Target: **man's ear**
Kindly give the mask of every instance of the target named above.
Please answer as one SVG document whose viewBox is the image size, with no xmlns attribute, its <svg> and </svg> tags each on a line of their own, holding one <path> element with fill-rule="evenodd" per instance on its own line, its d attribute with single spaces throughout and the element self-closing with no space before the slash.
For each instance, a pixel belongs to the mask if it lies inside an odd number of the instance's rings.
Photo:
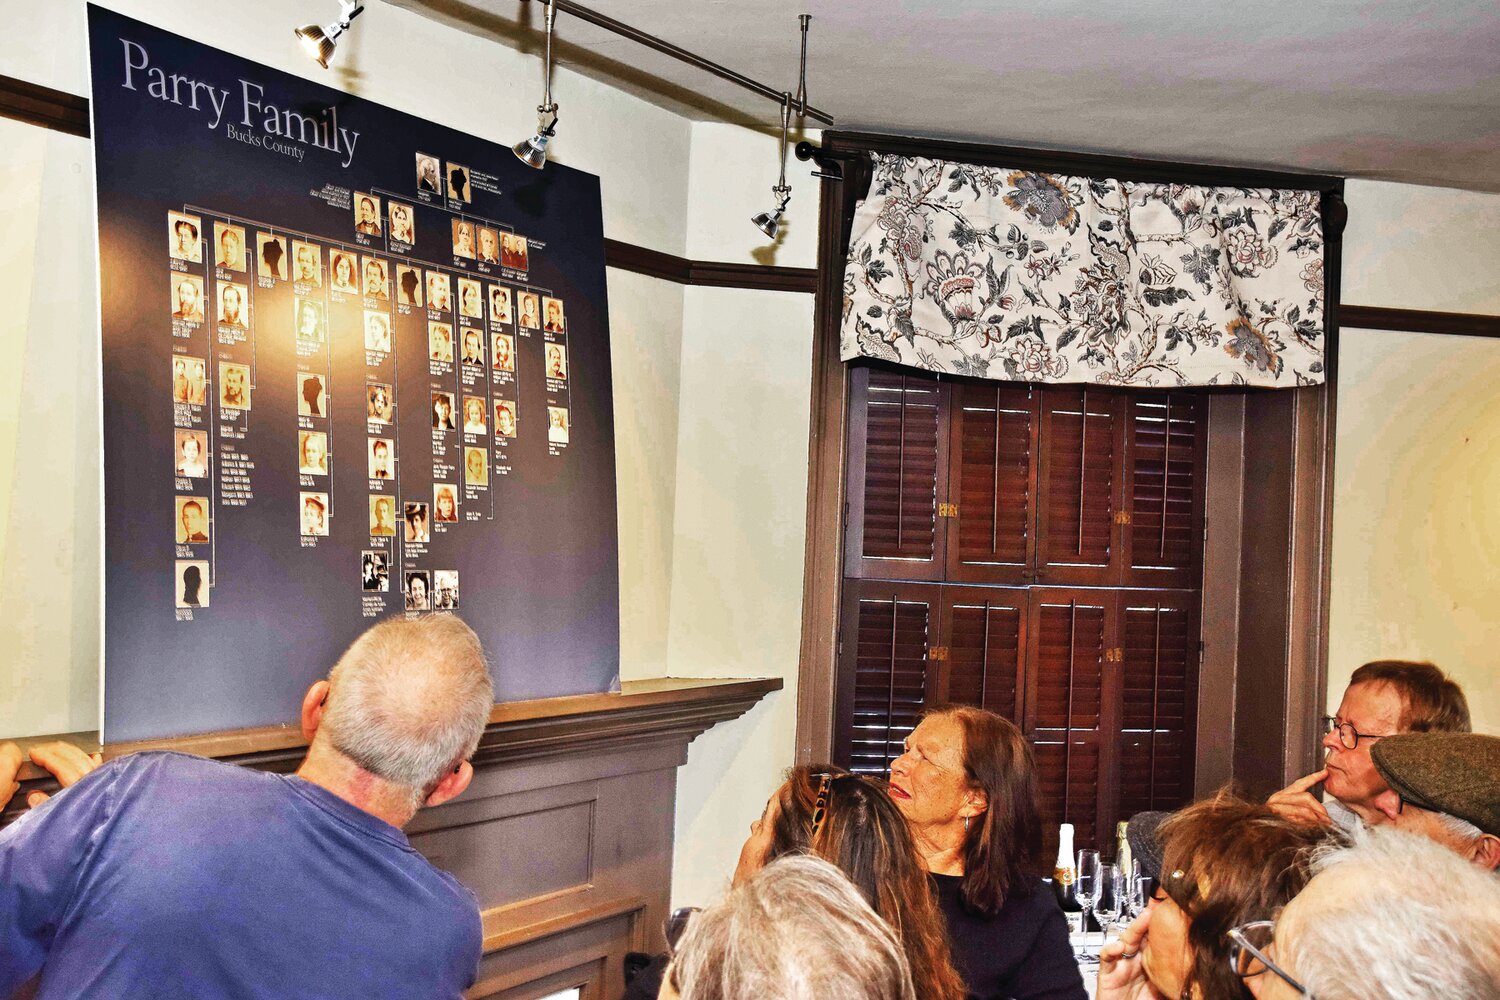
<svg viewBox="0 0 1500 1000">
<path fill-rule="evenodd" d="M 321 723 L 330 687 L 328 680 L 318 680 L 310 686 L 304 697 L 300 713 L 301 728 L 304 739 L 311 743 Z"/>
<path fill-rule="evenodd" d="M 1500 838 L 1490 834 L 1483 834 L 1470 849 L 1469 860 L 1487 870 L 1493 871 L 1500 870 Z"/>
<path fill-rule="evenodd" d="M 463 761 L 452 770 L 447 772 L 424 801 L 424 807 L 434 807 L 456 798 L 466 790 L 475 774 L 469 761 Z"/>
<path fill-rule="evenodd" d="M 1389 821 L 1394 821 L 1401 814 L 1402 806 L 1400 796 L 1394 790 L 1387 788 L 1375 796 L 1371 801 L 1373 807 Z"/>
</svg>

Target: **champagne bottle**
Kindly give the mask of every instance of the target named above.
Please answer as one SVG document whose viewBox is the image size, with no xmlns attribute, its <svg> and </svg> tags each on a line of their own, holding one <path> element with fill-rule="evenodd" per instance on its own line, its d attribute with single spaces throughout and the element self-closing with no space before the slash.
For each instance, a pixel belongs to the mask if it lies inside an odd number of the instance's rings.
<svg viewBox="0 0 1500 1000">
<path fill-rule="evenodd" d="M 1062 823 L 1059 829 L 1058 852 L 1053 875 L 1053 885 L 1060 907 L 1066 912 L 1077 912 L 1082 908 L 1072 893 L 1072 888 L 1077 878 L 1077 863 L 1073 848 L 1074 840 L 1074 828 L 1072 824 Z"/>
<path fill-rule="evenodd" d="M 1132 861 L 1132 853 L 1127 835 L 1128 821 L 1121 820 L 1117 824 L 1117 852 L 1116 859 L 1119 870 L 1129 879 L 1133 876 Z"/>
</svg>

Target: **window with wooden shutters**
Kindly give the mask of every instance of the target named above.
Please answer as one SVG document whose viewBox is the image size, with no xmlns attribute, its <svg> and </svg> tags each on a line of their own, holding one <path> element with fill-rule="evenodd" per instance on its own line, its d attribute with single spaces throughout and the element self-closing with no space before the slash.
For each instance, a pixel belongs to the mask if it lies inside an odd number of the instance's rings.
<svg viewBox="0 0 1500 1000">
<path fill-rule="evenodd" d="M 839 762 L 865 772 L 884 773 L 924 708 L 939 701 L 980 705 L 1016 721 L 1034 744 L 1049 841 L 1060 821 L 1075 823 L 1079 846 L 1110 846 L 1116 821 L 1144 808 L 1175 808 L 1191 796 L 1199 655 L 1200 587 L 1207 407 L 1202 393 L 1051 386 L 959 380 L 859 366 L 851 370 L 844 610 L 841 619 L 835 753 Z"/>
</svg>

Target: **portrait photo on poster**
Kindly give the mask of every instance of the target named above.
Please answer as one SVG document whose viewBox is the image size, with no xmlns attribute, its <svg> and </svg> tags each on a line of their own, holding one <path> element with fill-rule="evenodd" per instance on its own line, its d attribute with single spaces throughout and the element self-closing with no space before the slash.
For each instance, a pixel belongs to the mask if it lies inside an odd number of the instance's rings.
<svg viewBox="0 0 1500 1000">
<path fill-rule="evenodd" d="M 479 329 L 470 327 L 461 327 L 462 354 L 461 359 L 462 364 L 472 366 L 483 366 L 485 362 L 483 343 L 483 336 Z"/>
<path fill-rule="evenodd" d="M 169 255 L 176 259 L 194 263 L 202 263 L 202 243 L 201 238 L 202 222 L 200 217 L 170 210 L 167 215 Z"/>
<path fill-rule="evenodd" d="M 455 218 L 452 222 L 452 248 L 454 256 L 471 260 L 475 259 L 474 238 L 474 225 L 470 221 Z"/>
<path fill-rule="evenodd" d="M 569 433 L 568 412 L 567 408 L 548 406 L 548 412 L 549 418 L 548 439 L 550 443 L 565 444 L 569 442 Z"/>
<path fill-rule="evenodd" d="M 451 312 L 451 283 L 448 275 L 444 273 L 427 271 L 428 309 L 443 312 Z"/>
<path fill-rule="evenodd" d="M 409 611 L 423 611 L 430 610 L 429 587 L 429 574 L 424 571 L 406 571 L 405 576 L 405 609 Z"/>
<path fill-rule="evenodd" d="M 220 388 L 220 404 L 221 408 L 251 410 L 251 387 L 249 366 L 243 364 L 221 361 L 219 366 Z"/>
<path fill-rule="evenodd" d="M 367 383 L 367 420 L 380 423 L 390 423 L 393 411 L 391 399 L 392 395 L 391 386 L 385 383 Z"/>
<path fill-rule="evenodd" d="M 454 414 L 455 403 L 454 398 L 454 393 L 443 391 L 434 391 L 432 395 L 432 425 L 434 430 L 441 431 L 452 431 L 456 429 Z"/>
<path fill-rule="evenodd" d="M 502 266 L 516 270 L 524 271 L 528 269 L 528 260 L 529 252 L 527 238 L 519 234 L 511 233 L 501 233 L 501 258 Z"/>
<path fill-rule="evenodd" d="M 324 431 L 299 431 L 299 473 L 306 475 L 328 475 L 328 438 Z"/>
<path fill-rule="evenodd" d="M 459 591 L 458 570 L 437 570 L 432 572 L 432 605 L 434 610 L 459 610 Z"/>
<path fill-rule="evenodd" d="M 425 502 L 406 502 L 404 510 L 405 531 L 404 540 L 409 543 L 424 544 L 430 542 L 429 505 Z"/>
<path fill-rule="evenodd" d="M 429 322 L 429 357 L 431 361 L 453 363 L 453 349 L 452 328 L 448 323 Z"/>
<path fill-rule="evenodd" d="M 326 386 L 322 377 L 318 373 L 304 372 L 297 372 L 298 390 L 298 414 L 302 416 L 321 417 L 326 416 Z"/>
<path fill-rule="evenodd" d="M 392 439 L 379 437 L 369 439 L 368 472 L 368 478 L 375 480 L 387 480 L 394 477 L 394 468 L 392 460 L 392 452 L 393 446 Z"/>
<path fill-rule="evenodd" d="M 543 300 L 544 326 L 545 331 L 555 333 L 565 333 L 565 323 L 564 308 L 562 300 L 545 296 Z"/>
<path fill-rule="evenodd" d="M 469 167 L 450 162 L 447 165 L 447 180 L 449 188 L 449 198 L 466 203 L 471 202 L 471 195 L 469 186 L 470 174 Z"/>
<path fill-rule="evenodd" d="M 519 297 L 519 327 L 534 330 L 540 328 L 539 298 L 534 292 L 520 292 Z"/>
<path fill-rule="evenodd" d="M 378 550 L 362 550 L 361 559 L 361 569 L 362 589 L 366 592 L 384 592 L 388 591 L 389 571 L 389 557 L 385 552 Z"/>
<path fill-rule="evenodd" d="M 293 280 L 310 288 L 322 287 L 322 250 L 318 245 L 299 241 L 293 241 Z"/>
<path fill-rule="evenodd" d="M 171 272 L 169 278 L 173 321 L 196 325 L 203 323 L 203 280 L 200 276 L 184 274 L 180 272 Z"/>
<path fill-rule="evenodd" d="M 388 202 L 388 211 L 390 226 L 390 239 L 410 246 L 415 243 L 414 219 L 412 207 L 398 202 Z"/>
<path fill-rule="evenodd" d="M 514 341 L 512 335 L 498 333 L 493 336 L 492 353 L 494 370 L 504 372 L 514 372 Z"/>
<path fill-rule="evenodd" d="M 546 346 L 546 373 L 548 378 L 559 380 L 566 380 L 567 374 L 566 355 L 564 345 L 557 343 L 551 343 Z"/>
<path fill-rule="evenodd" d="M 190 478 L 206 478 L 209 474 L 208 444 L 206 431 L 180 428 L 174 432 L 175 442 L 175 475 Z"/>
<path fill-rule="evenodd" d="M 495 415 L 495 434 L 497 438 L 515 438 L 517 425 L 514 402 L 505 400 L 497 400 L 494 405 Z"/>
<path fill-rule="evenodd" d="M 483 319 L 483 302 L 480 282 L 470 279 L 460 278 L 458 282 L 459 296 L 459 311 L 462 316 L 475 319 Z"/>
<path fill-rule="evenodd" d="M 206 544 L 209 540 L 208 501 L 206 497 L 194 496 L 177 496 L 175 500 L 176 522 L 176 540 L 178 544 Z"/>
<path fill-rule="evenodd" d="M 465 457 L 465 483 L 469 486 L 488 486 L 487 463 L 487 451 L 483 448 L 469 447 L 464 449 Z"/>
<path fill-rule="evenodd" d="M 499 249 L 498 236 L 495 229 L 488 227 L 480 226 L 477 231 L 478 247 L 478 260 L 483 263 L 499 264 Z"/>
<path fill-rule="evenodd" d="M 204 359 L 176 354 L 171 360 L 172 374 L 173 402 L 203 406 L 206 400 L 206 365 Z"/>
<path fill-rule="evenodd" d="M 325 341 L 323 309 L 322 303 L 310 298 L 295 298 L 293 303 L 296 334 L 299 346 L 308 347 L 321 346 Z"/>
<path fill-rule="evenodd" d="M 246 286 L 240 283 L 222 281 L 218 282 L 218 326 L 244 331 L 248 328 L 249 312 L 249 300 Z"/>
<path fill-rule="evenodd" d="M 463 424 L 463 433 L 474 435 L 486 435 L 488 431 L 486 420 L 487 403 L 484 397 L 468 395 L 464 397 Z"/>
<path fill-rule="evenodd" d="M 421 272 L 416 268 L 406 265 L 398 265 L 397 272 L 397 285 L 398 303 L 406 306 L 420 308 L 424 303 Z"/>
<path fill-rule="evenodd" d="M 436 157 L 419 152 L 416 155 L 416 170 L 417 190 L 424 193 L 441 196 L 445 189 L 441 173 L 440 160 Z"/>
<path fill-rule="evenodd" d="M 454 485 L 443 483 L 438 483 L 434 485 L 434 494 L 433 517 L 434 522 L 454 523 L 458 521 L 457 513 L 458 507 L 456 491 Z"/>
<path fill-rule="evenodd" d="M 372 194 L 361 192 L 355 192 L 354 204 L 355 232 L 365 235 L 379 237 L 382 233 L 380 199 Z"/>
<path fill-rule="evenodd" d="M 301 534 L 305 536 L 328 536 L 328 528 L 329 501 L 327 492 L 300 492 L 299 497 L 299 506 L 301 522 Z"/>
<path fill-rule="evenodd" d="M 509 287 L 491 284 L 489 288 L 490 318 L 493 323 L 509 324 L 512 320 L 511 305 L 511 293 Z"/>
<path fill-rule="evenodd" d="M 217 267 L 242 272 L 246 270 L 245 261 L 245 248 L 246 240 L 244 227 L 216 221 L 214 225 L 214 233 L 216 250 L 215 263 Z"/>
<path fill-rule="evenodd" d="M 359 294 L 357 285 L 358 273 L 357 255 L 344 250 L 337 250 L 332 253 L 330 266 L 331 270 L 330 288 L 334 291 L 347 294 Z"/>
<path fill-rule="evenodd" d="M 396 531 L 395 510 L 395 502 L 391 497 L 381 494 L 372 494 L 369 498 L 370 532 L 371 537 L 393 537 Z"/>
<path fill-rule="evenodd" d="M 210 605 L 209 593 L 210 589 L 210 563 L 203 560 L 175 560 L 174 582 L 176 594 L 176 608 L 183 609 L 206 607 Z"/>
<path fill-rule="evenodd" d="M 257 272 L 261 277 L 277 280 L 286 280 L 284 260 L 287 253 L 287 238 L 268 233 L 258 233 L 256 238 L 258 259 Z"/>
<path fill-rule="evenodd" d="M 385 261 L 372 257 L 364 257 L 363 262 L 363 278 L 364 294 L 366 298 L 389 300 L 389 292 L 387 276 L 387 265 Z"/>
<path fill-rule="evenodd" d="M 366 310 L 364 314 L 365 346 L 367 351 L 389 354 L 391 350 L 390 324 L 385 312 Z"/>
</svg>

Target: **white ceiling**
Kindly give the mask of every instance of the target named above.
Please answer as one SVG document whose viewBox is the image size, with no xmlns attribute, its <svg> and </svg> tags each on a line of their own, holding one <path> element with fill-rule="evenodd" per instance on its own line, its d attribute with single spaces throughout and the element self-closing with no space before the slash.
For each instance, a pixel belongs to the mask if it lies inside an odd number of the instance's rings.
<svg viewBox="0 0 1500 1000">
<path fill-rule="evenodd" d="M 813 13 L 808 73 L 810 103 L 834 116 L 839 128 L 1331 173 L 1500 192 L 1500 3 L 1495 0 L 1178 0 L 859 0 L 579 0 L 588 6 L 778 88 L 795 89 L 798 52 L 797 13 Z M 695 118 L 764 123 L 776 119 L 774 103 L 565 14 L 558 14 L 557 61 Z M 541 5 L 517 0 L 392 0 L 398 5 L 530 51 L 540 45 Z"/>
</svg>

